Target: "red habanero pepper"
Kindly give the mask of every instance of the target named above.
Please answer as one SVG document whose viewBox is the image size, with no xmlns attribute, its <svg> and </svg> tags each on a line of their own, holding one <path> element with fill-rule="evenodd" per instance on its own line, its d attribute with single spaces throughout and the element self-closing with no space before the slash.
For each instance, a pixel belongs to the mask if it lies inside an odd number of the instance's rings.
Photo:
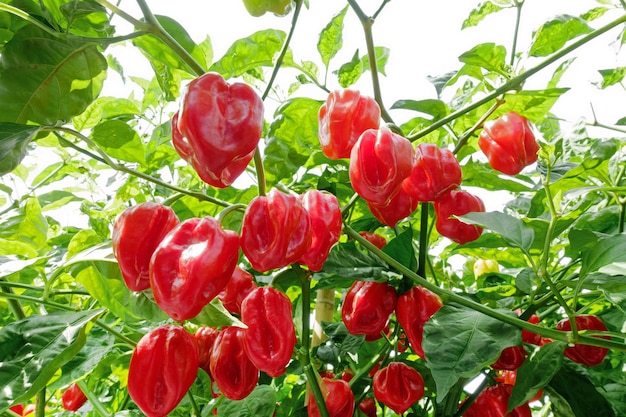
<svg viewBox="0 0 626 417">
<path fill-rule="evenodd" d="M 496 170 L 508 175 L 515 175 L 522 171 L 523 168 L 535 162 L 538 157 L 537 153 L 540 148 L 536 141 L 531 127 L 527 119 L 514 112 L 509 112 L 494 120 L 486 122 L 482 131 L 479 137 L 478 144 L 482 151 L 487 157 L 491 166 Z"/>
<path fill-rule="evenodd" d="M 608 349 L 600 347 L 592 346 L 581 344 L 576 344 L 572 347 L 567 347 L 564 352 L 565 356 L 577 363 L 589 366 L 595 366 L 601 363 L 604 359 L 608 352 Z M 575 317 L 577 330 L 593 330 L 608 331 L 607 327 L 601 319 L 594 315 L 580 315 Z M 556 324 L 556 330 L 565 331 L 571 331 L 572 328 L 569 319 L 564 319 Z M 609 339 L 608 335 L 603 337 L 603 339 Z"/>
<path fill-rule="evenodd" d="M 402 362 L 392 362 L 384 368 L 378 370 L 374 376 L 372 384 L 376 399 L 390 408 L 396 413 L 401 415 L 409 409 L 414 404 L 422 398 L 424 394 L 424 382 L 423 378 L 419 372 L 413 368 Z"/>
<path fill-rule="evenodd" d="M 193 336 L 180 326 L 170 325 L 164 325 L 151 331 L 142 337 L 136 346 L 131 357 L 128 375 L 128 391 L 131 397 L 141 410 L 149 417 L 163 417 L 170 413 L 179 403 L 192 385 L 197 375 L 199 360 L 197 343 Z"/>
<path fill-rule="evenodd" d="M 257 287 L 244 300 L 241 307 L 241 320 L 247 327 L 244 333 L 244 348 L 251 362 L 260 370 L 273 377 L 277 377 L 283 374 L 292 356 L 296 341 L 291 302 L 287 296 L 278 290 L 270 287 Z"/>
<path fill-rule="evenodd" d="M 405 186 L 405 182 L 403 182 L 400 187 L 397 188 L 395 193 L 386 201 L 382 203 L 378 203 L 367 201 L 368 207 L 373 215 L 382 223 L 392 228 L 394 228 L 399 221 L 411 215 L 417 208 L 419 201 L 414 198 L 411 194 L 406 191 Z"/>
<path fill-rule="evenodd" d="M 241 315 L 241 304 L 248 294 L 257 287 L 257 286 L 252 275 L 238 266 L 235 269 L 224 290 L 218 294 L 218 297 L 227 311 L 231 313 Z"/>
<path fill-rule="evenodd" d="M 464 223 L 459 220 L 449 217 L 454 215 L 461 216 L 471 212 L 485 212 L 484 204 L 480 198 L 465 191 L 457 190 L 451 192 L 435 202 L 434 205 L 436 216 L 436 228 L 439 234 L 452 240 L 460 244 L 464 244 L 476 240 L 482 233 L 483 229 L 478 226 Z"/>
<path fill-rule="evenodd" d="M 324 400 L 330 417 L 352 417 L 354 412 L 355 402 L 354 395 L 348 383 L 341 379 L 336 380 L 334 379 L 322 378 L 323 386 L 320 387 L 324 396 Z M 315 397 L 310 391 L 307 406 L 308 417 L 320 417 L 320 413 L 316 401 Z"/>
<path fill-rule="evenodd" d="M 539 346 L 541 345 L 542 337 L 538 334 L 531 332 L 527 330 L 522 330 L 522 338 L 523 342 Z M 534 324 L 538 324 L 540 319 L 538 315 L 534 314 L 528 319 L 528 323 Z"/>
<path fill-rule="evenodd" d="M 399 296 L 396 309 L 396 316 L 398 321 L 405 333 L 411 347 L 416 354 L 425 359 L 424 352 L 422 348 L 423 332 L 424 325 L 431 317 L 436 312 L 443 306 L 441 299 L 435 294 L 423 287 L 419 286 L 414 286 L 408 291 Z"/>
<path fill-rule="evenodd" d="M 309 247 L 305 253 L 299 260 L 299 262 L 306 265 L 311 271 L 316 272 L 321 270 L 333 245 L 338 242 L 342 228 L 342 218 L 338 200 L 334 195 L 316 190 L 310 190 L 301 196 L 302 205 L 309 215 L 311 222 L 311 242 Z"/>
<path fill-rule="evenodd" d="M 198 328 L 194 334 L 194 337 L 198 345 L 199 361 L 199 367 L 205 371 L 210 377 L 210 356 L 216 339 L 219 334 L 219 330 L 213 327 L 203 326 Z"/>
<path fill-rule="evenodd" d="M 501 353 L 498 359 L 490 366 L 494 369 L 501 370 L 515 370 L 519 368 L 523 363 L 527 355 L 525 349 L 523 345 L 518 345 L 505 348 Z"/>
<path fill-rule="evenodd" d="M 248 206 L 244 214 L 241 232 L 241 246 L 243 251 L 253 268 L 260 272 L 266 272 L 273 269 L 278 269 L 296 262 L 308 250 L 311 240 L 311 218 L 297 197 L 286 194 L 276 189 L 272 189 L 266 196 L 255 197 Z"/>
<path fill-rule="evenodd" d="M 24 409 L 24 405 L 22 404 L 19 404 L 9 407 L 9 410 L 16 414 L 20 416 L 22 416 Z"/>
<path fill-rule="evenodd" d="M 507 414 L 508 402 L 512 392 L 512 386 L 507 384 L 499 384 L 489 387 L 482 391 L 462 416 L 467 417 L 531 417 L 532 415 L 530 408 L 527 403 L 515 408 L 511 413 Z"/>
<path fill-rule="evenodd" d="M 331 159 L 349 158 L 352 149 L 361 134 L 368 129 L 375 129 L 379 127 L 381 113 L 380 108 L 374 99 L 360 94 L 357 90 L 344 89 L 331 92 L 326 101 L 321 107 L 318 114 L 319 125 L 318 134 L 323 153 Z"/>
<path fill-rule="evenodd" d="M 504 384 L 515 385 L 517 376 L 517 370 L 503 370 L 498 373 L 499 376 L 495 377 L 495 381 Z M 542 388 L 540 388 L 535 395 L 527 402 L 531 403 L 539 400 L 543 397 L 544 392 Z"/>
<path fill-rule="evenodd" d="M 257 384 L 259 377 L 259 371 L 250 360 L 244 350 L 244 333 L 245 329 L 238 327 L 226 327 L 221 330 L 214 344 L 210 360 L 210 370 L 214 381 L 222 394 L 232 400 L 239 400 L 245 398 L 253 391 Z"/>
<path fill-rule="evenodd" d="M 264 118 L 264 108 L 262 100 L 251 87 L 243 83 L 228 84 L 219 73 L 206 73 L 189 83 L 182 97 L 180 110 L 177 118 L 172 118 L 172 140 L 175 148 L 182 158 L 192 165 L 202 180 L 213 186 L 223 188 L 229 186 L 244 170 L 252 158 L 262 134 Z"/>
<path fill-rule="evenodd" d="M 376 340 L 381 338 L 386 326 L 388 325 L 390 316 L 396 308 L 397 297 L 396 290 L 391 286 L 384 282 L 355 281 L 351 286 L 347 292 L 344 300 L 341 313 L 343 322 L 350 333 L 356 335 L 365 335 L 368 340 Z"/>
<path fill-rule="evenodd" d="M 76 383 L 72 383 L 62 394 L 62 404 L 64 409 L 68 411 L 76 411 L 81 408 L 83 404 L 87 401 L 87 398 L 81 389 Z"/>
<path fill-rule="evenodd" d="M 141 291 L 150 288 L 149 271 L 150 258 L 158 245 L 172 228 L 179 224 L 179 220 L 173 210 L 169 207 L 153 202 L 145 202 L 126 209 L 119 215 L 114 224 L 112 232 L 112 246 L 114 255 L 118 262 L 126 286 L 133 291 Z"/>
<path fill-rule="evenodd" d="M 349 170 L 350 180 L 355 191 L 363 198 L 368 201 L 381 204 L 387 201 L 399 187 L 403 180 L 409 176 L 412 170 L 413 150 L 411 143 L 405 138 L 393 132 L 383 125 L 379 130 L 368 129 L 361 135 L 351 151 Z"/>
<path fill-rule="evenodd" d="M 423 202 L 435 201 L 460 186 L 462 178 L 461 168 L 455 156 L 450 150 L 439 148 L 436 144 L 430 143 L 421 143 L 416 148 L 414 154 L 411 174 L 404 180 L 403 187 L 416 201 Z"/>
<path fill-rule="evenodd" d="M 376 233 L 375 233 L 364 231 L 358 233 L 360 234 L 360 235 L 379 249 L 382 249 L 387 243 L 387 241 L 383 236 Z"/>
<path fill-rule="evenodd" d="M 159 307 L 175 320 L 180 321 L 191 319 L 201 312 L 203 307 L 220 293 L 224 289 L 234 270 L 238 259 L 239 245 L 239 237 L 235 232 L 223 229 L 217 220 L 211 217 L 191 218 L 181 223 L 166 236 L 154 252 L 150 266 L 150 280 L 155 300 Z"/>
<path fill-rule="evenodd" d="M 376 402 L 373 398 L 365 398 L 359 403 L 358 408 L 359 409 L 361 413 L 368 417 L 377 417 Z"/>
</svg>

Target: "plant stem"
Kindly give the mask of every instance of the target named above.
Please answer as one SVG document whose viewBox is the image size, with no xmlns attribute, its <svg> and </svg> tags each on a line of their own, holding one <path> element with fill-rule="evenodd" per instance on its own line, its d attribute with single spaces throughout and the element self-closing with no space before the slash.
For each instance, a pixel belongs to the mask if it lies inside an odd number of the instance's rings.
<svg viewBox="0 0 626 417">
<path fill-rule="evenodd" d="M 9 309 L 14 317 L 18 321 L 24 319 L 26 316 L 23 310 L 21 305 L 17 299 L 9 297 L 7 297 L 7 301 Z M 15 295 L 13 291 L 11 286 L 6 284 L 12 284 L 7 282 L 0 278 L 0 289 L 2 293 L 6 294 Z"/>
<path fill-rule="evenodd" d="M 45 415 L 46 397 L 46 388 L 44 387 L 43 389 L 36 394 L 35 416 L 38 417 L 44 417 Z"/>
<path fill-rule="evenodd" d="M 626 14 L 619 18 L 596 30 L 557 52 L 536 66 L 511 79 L 495 90 L 481 99 L 438 120 L 431 125 L 412 135 L 406 136 L 409 140 L 414 141 L 438 129 L 443 126 L 500 96 L 506 92 L 520 88 L 524 81 L 588 42 L 618 26 L 626 22 Z"/>
<path fill-rule="evenodd" d="M 513 42 L 511 50 L 511 54 L 509 63 L 512 68 L 515 62 L 515 57 L 517 46 L 521 17 L 522 8 L 524 3 L 523 1 L 515 2 L 516 12 L 516 19 L 514 31 Z"/>
<path fill-rule="evenodd" d="M 99 319 L 97 319 L 93 322 L 100 327 L 113 335 L 117 338 L 125 343 L 131 347 L 135 347 L 137 343 L 131 339 L 114 329 Z"/>
<path fill-rule="evenodd" d="M 77 307 L 75 308 L 68 307 L 66 304 L 61 304 L 50 301 L 46 301 L 35 297 L 18 294 L 11 292 L 8 293 L 3 291 L 4 292 L 0 292 L 0 298 L 6 298 L 7 301 L 12 300 L 19 300 L 36 303 L 48 307 L 56 308 L 65 311 L 78 311 L 81 309 Z"/>
<path fill-rule="evenodd" d="M 85 395 L 89 401 L 94 410 L 99 416 L 104 417 L 110 417 L 111 415 L 100 401 L 97 395 L 92 391 L 88 389 L 87 385 L 84 380 L 78 380 L 76 383 Z"/>
<path fill-rule="evenodd" d="M 429 202 L 422 202 L 421 205 L 420 236 L 419 242 L 418 265 L 417 275 L 424 278 L 426 277 L 426 270 L 428 250 L 429 222 Z"/>
<path fill-rule="evenodd" d="M 499 107 L 506 102 L 501 99 L 496 99 L 496 101 L 488 111 L 466 132 L 462 136 L 457 143 L 452 153 L 456 155 L 468 141 L 471 136 L 479 129 L 480 129 L 486 120 L 496 111 L 498 107 Z"/>
</svg>

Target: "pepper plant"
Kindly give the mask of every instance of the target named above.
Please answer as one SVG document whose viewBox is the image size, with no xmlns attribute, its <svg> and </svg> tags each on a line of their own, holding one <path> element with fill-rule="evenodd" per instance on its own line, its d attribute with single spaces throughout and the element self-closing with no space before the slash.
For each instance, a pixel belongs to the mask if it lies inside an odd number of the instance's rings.
<svg viewBox="0 0 626 417">
<path fill-rule="evenodd" d="M 554 15 L 529 30 L 522 23 L 537 0 L 489 0 L 474 4 L 459 29 L 446 26 L 446 16 L 425 16 L 441 22 L 442 34 L 411 39 L 414 54 L 396 54 L 398 44 L 377 44 L 379 25 L 427 7 L 420 2 L 350 0 L 324 3 L 320 0 L 246 0 L 238 3 L 240 16 L 224 15 L 223 21 L 267 21 L 268 28 L 239 37 L 225 29 L 186 27 L 172 17 L 155 14 L 149 1 L 5 0 L 0 5 L 0 414 L 46 416 L 381 416 L 626 416 L 626 117 L 624 103 L 626 1 L 586 0 L 586 12 Z M 390 59 L 409 67 L 428 66 L 447 53 L 422 57 L 417 50 L 444 33 L 460 40 L 469 32 L 484 34 L 485 41 L 467 49 L 446 73 L 429 75 L 430 91 L 417 94 L 410 88 L 392 91 Z M 596 111 L 592 119 L 579 119 L 556 105 L 569 100 L 570 108 L 595 106 L 568 98 L 587 87 L 618 98 L 616 121 Z M 147 78 L 135 76 L 115 55 L 122 48 L 140 52 L 152 70 Z M 616 65 L 596 69 L 590 50 L 611 45 Z M 595 85 L 567 77 L 578 61 L 598 71 Z M 482 28 L 497 19 L 506 21 L 507 37 Z M 179 4 L 191 14 L 210 6 L 191 0 Z M 214 57 L 212 38 L 232 45 L 222 54 Z M 106 80 L 118 77 L 127 89 L 110 91 Z M 413 34 L 412 28 L 395 28 L 398 41 Z M 359 39 L 359 51 L 348 50 L 346 39 Z M 310 48 L 293 48 L 294 40 L 310 40 Z M 204 31 L 204 40 L 193 39 L 192 31 Z"/>
</svg>

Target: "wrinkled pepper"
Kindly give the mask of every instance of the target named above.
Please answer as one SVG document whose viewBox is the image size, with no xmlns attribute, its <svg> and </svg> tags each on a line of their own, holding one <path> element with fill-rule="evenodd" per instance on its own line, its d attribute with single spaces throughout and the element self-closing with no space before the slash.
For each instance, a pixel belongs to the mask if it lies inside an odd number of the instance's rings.
<svg viewBox="0 0 626 417">
<path fill-rule="evenodd" d="M 600 347 L 592 346 L 581 344 L 576 344 L 572 347 L 567 347 L 564 352 L 565 356 L 577 363 L 589 366 L 595 366 L 601 364 L 608 353 L 608 349 Z M 608 331 L 604 322 L 598 317 L 594 315 L 580 315 L 575 318 L 577 328 L 579 331 L 584 330 Z M 556 330 L 565 331 L 572 331 L 570 319 L 564 319 L 556 324 Z M 611 339 L 607 336 L 602 336 L 603 339 Z"/>
<path fill-rule="evenodd" d="M 348 382 L 341 379 L 336 379 L 322 378 L 322 383 L 320 387 L 322 391 L 327 409 L 330 417 L 352 417 L 355 406 L 355 398 Z M 314 395 L 309 391 L 307 410 L 308 417 L 320 417 L 320 413 Z"/>
<path fill-rule="evenodd" d="M 461 216 L 471 212 L 484 212 L 485 208 L 484 204 L 480 198 L 466 191 L 458 190 L 450 192 L 440 199 L 435 201 L 434 205 L 436 216 L 436 228 L 439 234 L 452 240 L 460 244 L 464 244 L 476 240 L 481 235 L 483 230 L 480 226 L 464 223 L 459 220 L 454 218 L 450 218 L 450 216 Z"/>
<path fill-rule="evenodd" d="M 384 282 L 355 281 L 348 290 L 344 299 L 341 312 L 343 322 L 350 333 L 356 335 L 365 335 L 368 340 L 376 340 L 382 338 L 382 333 L 389 322 L 390 316 L 394 311 L 396 307 L 397 297 L 396 290 L 391 286 Z"/>
<path fill-rule="evenodd" d="M 311 242 L 307 250 L 298 262 L 307 266 L 312 271 L 316 272 L 321 270 L 333 245 L 338 242 L 342 228 L 342 219 L 341 212 L 338 200 L 334 195 L 316 190 L 310 190 L 301 196 L 302 205 L 309 215 L 311 222 Z"/>
<path fill-rule="evenodd" d="M 198 328 L 194 334 L 194 337 L 198 345 L 199 361 L 199 367 L 205 371 L 210 377 L 210 358 L 214 343 L 219 334 L 219 330 L 213 327 L 207 326 L 203 326 Z"/>
<path fill-rule="evenodd" d="M 234 314 L 241 315 L 241 303 L 249 293 L 257 287 L 253 275 L 237 266 L 235 269 L 224 290 L 218 294 L 218 297 L 227 311 Z"/>
<path fill-rule="evenodd" d="M 512 393 L 512 386 L 507 384 L 499 384 L 488 387 L 480 393 L 474 402 L 470 406 L 462 416 L 467 417 L 531 417 L 532 415 L 530 408 L 527 403 L 517 407 L 507 414 L 508 404 L 509 399 Z"/>
<path fill-rule="evenodd" d="M 424 324 L 443 306 L 441 299 L 435 294 L 423 287 L 419 286 L 414 286 L 408 291 L 399 296 L 396 309 L 396 316 L 399 323 L 404 330 L 410 346 L 416 354 L 423 358 L 426 358 L 422 346 Z"/>
<path fill-rule="evenodd" d="M 395 192 L 385 203 L 378 203 L 367 201 L 367 205 L 373 215 L 382 223 L 392 228 L 394 228 L 399 221 L 411 215 L 416 209 L 419 203 L 420 202 L 404 189 L 405 182 L 400 185 Z"/>
<path fill-rule="evenodd" d="M 461 168 L 455 156 L 450 150 L 439 148 L 436 144 L 430 143 L 420 143 L 415 149 L 411 174 L 404 180 L 403 189 L 419 202 L 432 202 L 442 197 L 460 186 L 462 178 Z"/>
<path fill-rule="evenodd" d="M 525 349 L 523 345 L 518 345 L 505 348 L 501 353 L 498 359 L 490 366 L 494 369 L 501 370 L 515 370 L 519 368 L 524 362 L 527 355 Z"/>
<path fill-rule="evenodd" d="M 376 399 L 390 408 L 396 413 L 401 415 L 406 412 L 409 408 L 423 397 L 424 393 L 424 381 L 422 375 L 415 369 L 402 362 L 391 362 L 385 367 L 377 371 L 373 378 L 372 385 Z"/>
</svg>

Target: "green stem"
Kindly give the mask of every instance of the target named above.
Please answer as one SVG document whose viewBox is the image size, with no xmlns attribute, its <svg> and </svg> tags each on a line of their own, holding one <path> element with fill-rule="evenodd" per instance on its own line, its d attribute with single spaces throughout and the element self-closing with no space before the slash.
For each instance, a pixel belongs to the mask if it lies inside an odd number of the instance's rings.
<svg viewBox="0 0 626 417">
<path fill-rule="evenodd" d="M 0 292 L 0 298 L 6 298 L 7 301 L 12 300 L 20 300 L 40 304 L 47 307 L 50 307 L 66 311 L 77 311 L 81 309 L 79 307 L 71 308 L 66 305 L 40 299 L 35 297 L 18 294 L 4 292 Z"/>
<path fill-rule="evenodd" d="M 345 206 L 341 208 L 341 212 L 342 218 L 345 218 L 349 210 L 353 207 L 357 200 L 358 200 L 359 196 L 357 193 L 354 193 L 348 202 Z"/>
<path fill-rule="evenodd" d="M 424 278 L 426 277 L 426 270 L 428 250 L 428 243 L 429 215 L 429 202 L 421 202 L 421 209 L 420 234 L 419 242 L 418 265 L 417 275 Z"/>
<path fill-rule="evenodd" d="M 383 0 L 383 1 L 379 7 L 376 11 L 372 16 L 373 19 L 376 19 L 380 13 L 381 13 L 384 8 L 391 0 Z"/>
<path fill-rule="evenodd" d="M 98 415 L 102 417 L 110 417 L 111 415 L 100 401 L 97 395 L 92 391 L 88 389 L 87 385 L 84 380 L 78 380 L 76 383 L 85 395 L 89 401 L 91 406 Z"/>
<path fill-rule="evenodd" d="M 266 196 L 266 178 L 263 163 L 263 159 L 258 145 L 254 154 L 254 164 L 256 172 L 257 179 L 258 185 L 258 196 Z"/>
<path fill-rule="evenodd" d="M 135 347 L 137 343 L 131 339 L 109 326 L 101 320 L 97 319 L 94 323 L 100 327 L 113 335 L 118 339 L 122 341 L 131 347 Z"/>
<path fill-rule="evenodd" d="M 219 213 L 218 214 L 216 218 L 221 224 L 227 216 L 236 211 L 245 211 L 245 210 L 247 206 L 243 204 L 234 204 L 229 206 L 224 209 Z"/>
<path fill-rule="evenodd" d="M 458 141 L 453 151 L 454 154 L 456 155 L 468 141 L 471 136 L 479 129 L 480 129 L 486 120 L 496 111 L 498 107 L 499 107 L 506 102 L 501 99 L 496 99 L 496 101 L 488 111 L 466 132 L 463 135 Z"/>
<path fill-rule="evenodd" d="M 45 415 L 46 397 L 46 388 L 44 387 L 43 389 L 39 391 L 36 395 L 35 416 L 36 417 L 44 417 Z"/>
<path fill-rule="evenodd" d="M 517 44 L 518 40 L 522 9 L 524 2 L 520 1 L 515 3 L 516 9 L 516 19 L 514 31 L 513 42 L 511 51 L 510 62 L 510 66 L 513 67 L 515 60 L 515 56 L 517 48 Z"/>
<path fill-rule="evenodd" d="M 516 327 L 536 333 L 544 337 L 551 338 L 558 341 L 563 341 L 567 343 L 581 343 L 593 346 L 604 347 L 621 351 L 626 351 L 626 344 L 616 342 L 609 340 L 578 336 L 573 339 L 570 332 L 564 332 L 531 324 L 516 317 L 511 316 L 492 309 L 454 292 L 439 287 L 419 276 L 399 262 L 376 247 L 364 238 L 357 232 L 348 225 L 344 225 L 343 231 L 347 235 L 356 240 L 368 250 L 379 257 L 395 270 L 412 280 L 416 285 L 420 285 L 441 297 L 443 303 L 453 302 L 464 306 Z"/>
<path fill-rule="evenodd" d="M 495 99 L 505 93 L 512 90 L 519 89 L 524 81 L 575 50 L 594 39 L 616 27 L 626 22 L 626 15 L 623 16 L 594 31 L 557 52 L 534 67 L 511 79 L 495 90 L 481 99 L 443 118 L 438 120 L 431 125 L 414 134 L 407 137 L 409 140 L 414 141 L 436 130 L 458 118 Z"/>
<path fill-rule="evenodd" d="M 21 305 L 17 299 L 13 298 L 7 297 L 7 301 L 9 309 L 16 320 L 21 320 L 27 317 L 23 310 Z M 0 278 L 0 289 L 2 293 L 10 295 L 15 295 L 12 289 L 12 286 L 7 284 L 13 284 L 7 282 Z"/>
<path fill-rule="evenodd" d="M 110 10 L 115 14 L 116 14 L 137 28 L 143 30 L 147 32 L 151 29 L 149 24 L 136 19 L 121 9 L 116 5 L 106 0 L 94 0 L 99 4 L 104 7 Z"/>
<path fill-rule="evenodd" d="M 194 416 L 199 416 L 201 415 L 201 411 L 190 389 L 187 392 L 187 396 L 192 406 L 192 408 L 194 411 Z"/>
</svg>

